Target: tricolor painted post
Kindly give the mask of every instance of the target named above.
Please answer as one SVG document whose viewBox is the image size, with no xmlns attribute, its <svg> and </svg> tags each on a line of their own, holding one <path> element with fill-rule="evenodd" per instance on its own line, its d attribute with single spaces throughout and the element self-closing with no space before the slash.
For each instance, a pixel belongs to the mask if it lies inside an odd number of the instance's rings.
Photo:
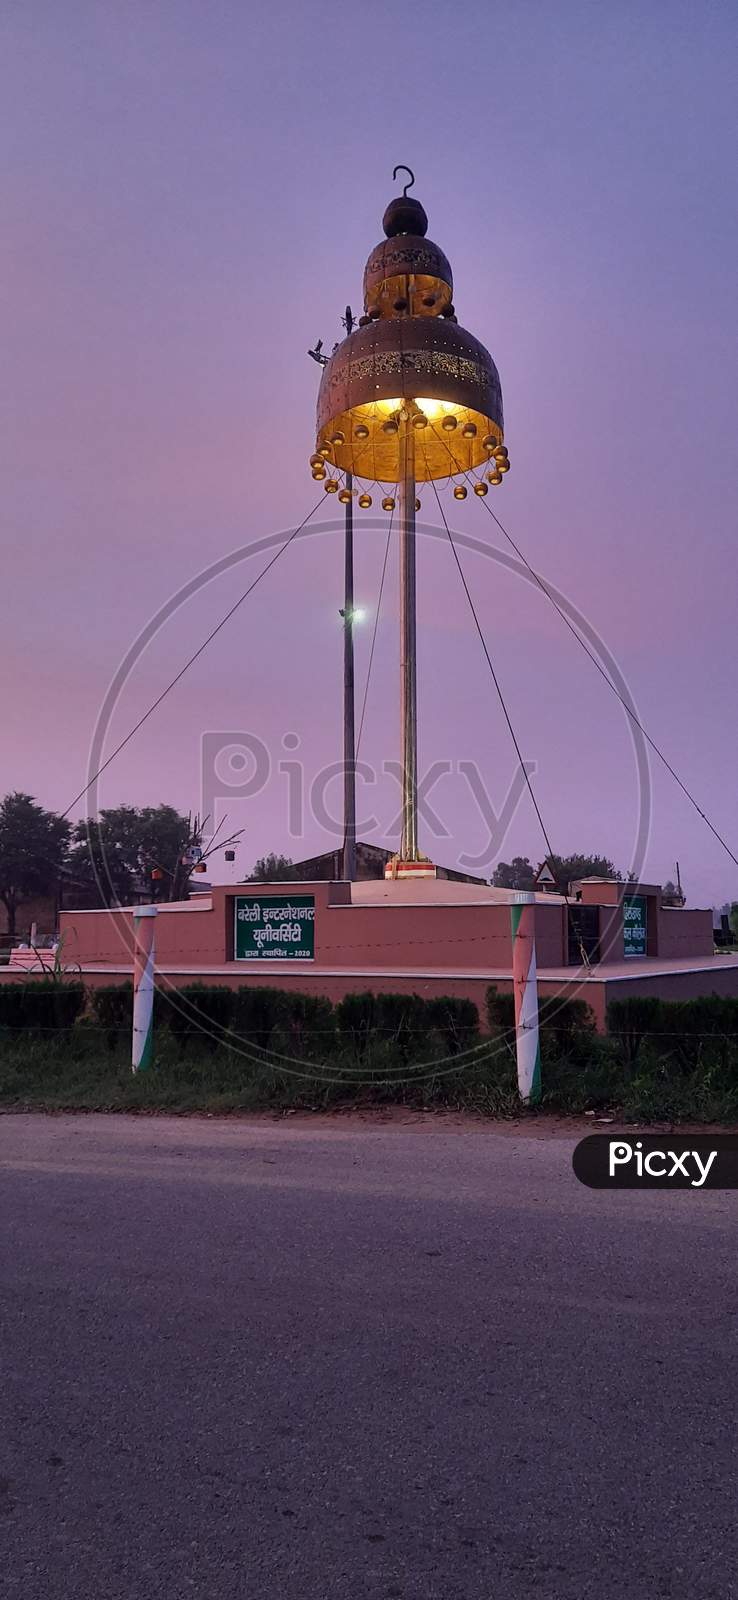
<svg viewBox="0 0 738 1600">
<path fill-rule="evenodd" d="M 155 905 L 136 907 L 133 920 L 134 944 L 132 1069 L 133 1073 L 150 1068 L 153 1051 L 154 961 L 154 934 L 157 909 Z"/>
<path fill-rule="evenodd" d="M 535 941 L 535 896 L 532 892 L 522 891 L 515 894 L 511 910 L 518 1089 L 522 1102 L 529 1104 L 537 1102 L 541 1095 L 541 1074 Z"/>
</svg>

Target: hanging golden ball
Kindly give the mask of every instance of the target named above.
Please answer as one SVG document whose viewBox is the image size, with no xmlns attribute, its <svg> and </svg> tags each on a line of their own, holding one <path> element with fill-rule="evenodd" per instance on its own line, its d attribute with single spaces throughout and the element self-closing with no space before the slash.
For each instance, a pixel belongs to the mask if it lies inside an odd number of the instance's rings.
<svg viewBox="0 0 738 1600">
<path fill-rule="evenodd" d="M 502 475 L 498 469 L 496 469 L 487 475 L 488 482 L 491 484 L 497 485 L 502 482 Z"/>
<path fill-rule="evenodd" d="M 497 462 L 498 470 L 502 473 L 507 473 L 510 469 L 510 463 L 507 458 L 501 459 L 497 458 Z"/>
<path fill-rule="evenodd" d="M 321 466 L 313 468 L 312 475 L 313 479 L 317 481 L 323 481 L 326 477 L 326 471 L 325 466 L 321 464 Z"/>
<path fill-rule="evenodd" d="M 457 418 L 452 415 L 446 415 L 442 421 L 442 428 L 447 431 L 452 431 L 456 429 L 457 425 Z"/>
<path fill-rule="evenodd" d="M 477 426 L 472 422 L 467 422 L 462 429 L 462 433 L 464 437 L 472 438 L 476 436 L 477 432 Z"/>
<path fill-rule="evenodd" d="M 482 442 L 483 448 L 493 454 L 497 446 L 497 438 L 493 435 L 486 435 Z"/>
<path fill-rule="evenodd" d="M 339 489 L 339 484 L 337 480 L 333 479 L 328 479 L 324 484 L 324 489 L 326 493 L 333 494 L 337 493 Z"/>
<path fill-rule="evenodd" d="M 361 423 L 356 426 L 354 432 L 356 439 L 365 439 L 369 437 L 369 427 L 365 424 Z"/>
<path fill-rule="evenodd" d="M 328 460 L 332 453 L 331 445 L 325 442 L 319 446 L 318 452 L 323 460 Z"/>
<path fill-rule="evenodd" d="M 414 414 L 412 418 L 412 425 L 416 428 L 420 429 L 425 428 L 428 424 L 428 419 L 424 413 L 419 411 Z"/>
<path fill-rule="evenodd" d="M 358 500 L 358 504 L 360 507 L 365 509 L 371 507 L 372 503 L 372 496 L 365 492 L 359 495 Z"/>
<path fill-rule="evenodd" d="M 393 418 L 388 418 L 382 425 L 384 433 L 390 435 L 398 433 L 398 422 Z"/>
<path fill-rule="evenodd" d="M 331 441 L 333 445 L 343 445 L 345 442 L 345 435 L 340 429 L 331 436 Z"/>
<path fill-rule="evenodd" d="M 461 501 L 467 497 L 467 490 L 465 486 L 461 484 L 457 484 L 454 488 L 454 498 Z"/>
<path fill-rule="evenodd" d="M 498 462 L 507 459 L 508 455 L 507 447 L 502 444 L 499 444 L 495 446 L 493 453 Z"/>
<path fill-rule="evenodd" d="M 310 464 L 313 469 L 323 467 L 323 457 L 321 454 L 316 452 L 310 458 Z"/>
<path fill-rule="evenodd" d="M 382 508 L 386 511 L 393 511 L 395 508 L 395 497 L 387 496 L 382 499 Z"/>
<path fill-rule="evenodd" d="M 352 499 L 352 493 L 346 487 L 339 492 L 339 500 L 342 504 L 346 504 L 350 503 Z"/>
<path fill-rule="evenodd" d="M 486 496 L 488 492 L 488 488 L 486 482 L 480 481 L 474 485 L 474 493 L 480 497 Z"/>
</svg>

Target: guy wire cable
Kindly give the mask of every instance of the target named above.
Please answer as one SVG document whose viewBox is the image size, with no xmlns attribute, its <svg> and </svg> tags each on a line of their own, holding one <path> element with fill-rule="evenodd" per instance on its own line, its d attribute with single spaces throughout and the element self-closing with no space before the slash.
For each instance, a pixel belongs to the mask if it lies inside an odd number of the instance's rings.
<svg viewBox="0 0 738 1600">
<path fill-rule="evenodd" d="M 172 690 L 181 680 L 189 669 L 276 563 L 324 501 L 322 496 L 293 531 L 258 575 L 225 614 L 183 666 L 139 719 L 61 815 L 66 818 L 110 764 L 125 747 Z"/>
</svg>

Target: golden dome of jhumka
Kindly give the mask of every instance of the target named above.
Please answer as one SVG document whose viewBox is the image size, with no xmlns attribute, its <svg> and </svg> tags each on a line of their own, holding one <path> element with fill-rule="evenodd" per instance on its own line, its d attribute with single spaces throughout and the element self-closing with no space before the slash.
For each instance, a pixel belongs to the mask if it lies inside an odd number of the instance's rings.
<svg viewBox="0 0 738 1600">
<path fill-rule="evenodd" d="M 416 480 L 443 479 L 493 467 L 489 481 L 498 483 L 508 464 L 503 444 L 503 413 L 500 383 L 496 365 L 483 345 L 458 324 L 454 310 L 452 269 L 442 250 L 426 237 L 428 221 L 421 203 L 406 194 L 390 202 L 382 221 L 386 238 L 371 252 L 364 273 L 364 314 L 324 366 L 318 399 L 316 453 L 311 465 L 316 476 L 322 465 L 361 480 L 390 484 L 401 480 L 401 422 L 414 423 Z M 324 487 L 332 493 L 330 478 Z"/>
</svg>

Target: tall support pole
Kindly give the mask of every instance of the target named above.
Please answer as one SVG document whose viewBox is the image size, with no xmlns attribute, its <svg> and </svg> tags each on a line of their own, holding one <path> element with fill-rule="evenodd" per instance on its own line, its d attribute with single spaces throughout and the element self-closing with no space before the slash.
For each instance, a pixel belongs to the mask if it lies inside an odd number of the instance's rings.
<svg viewBox="0 0 738 1600">
<path fill-rule="evenodd" d="M 344 618 L 344 820 L 343 877 L 352 882 L 356 876 L 355 708 L 353 627 L 354 621 L 353 522 L 353 497 L 345 505 L 345 539 Z M 350 492 L 353 488 L 352 473 L 346 472 L 346 487 Z"/>
<path fill-rule="evenodd" d="M 414 430 L 405 412 L 400 421 L 400 611 L 402 830 L 400 861 L 409 862 L 418 860 L 417 789 L 416 597 L 415 460 Z"/>
</svg>

